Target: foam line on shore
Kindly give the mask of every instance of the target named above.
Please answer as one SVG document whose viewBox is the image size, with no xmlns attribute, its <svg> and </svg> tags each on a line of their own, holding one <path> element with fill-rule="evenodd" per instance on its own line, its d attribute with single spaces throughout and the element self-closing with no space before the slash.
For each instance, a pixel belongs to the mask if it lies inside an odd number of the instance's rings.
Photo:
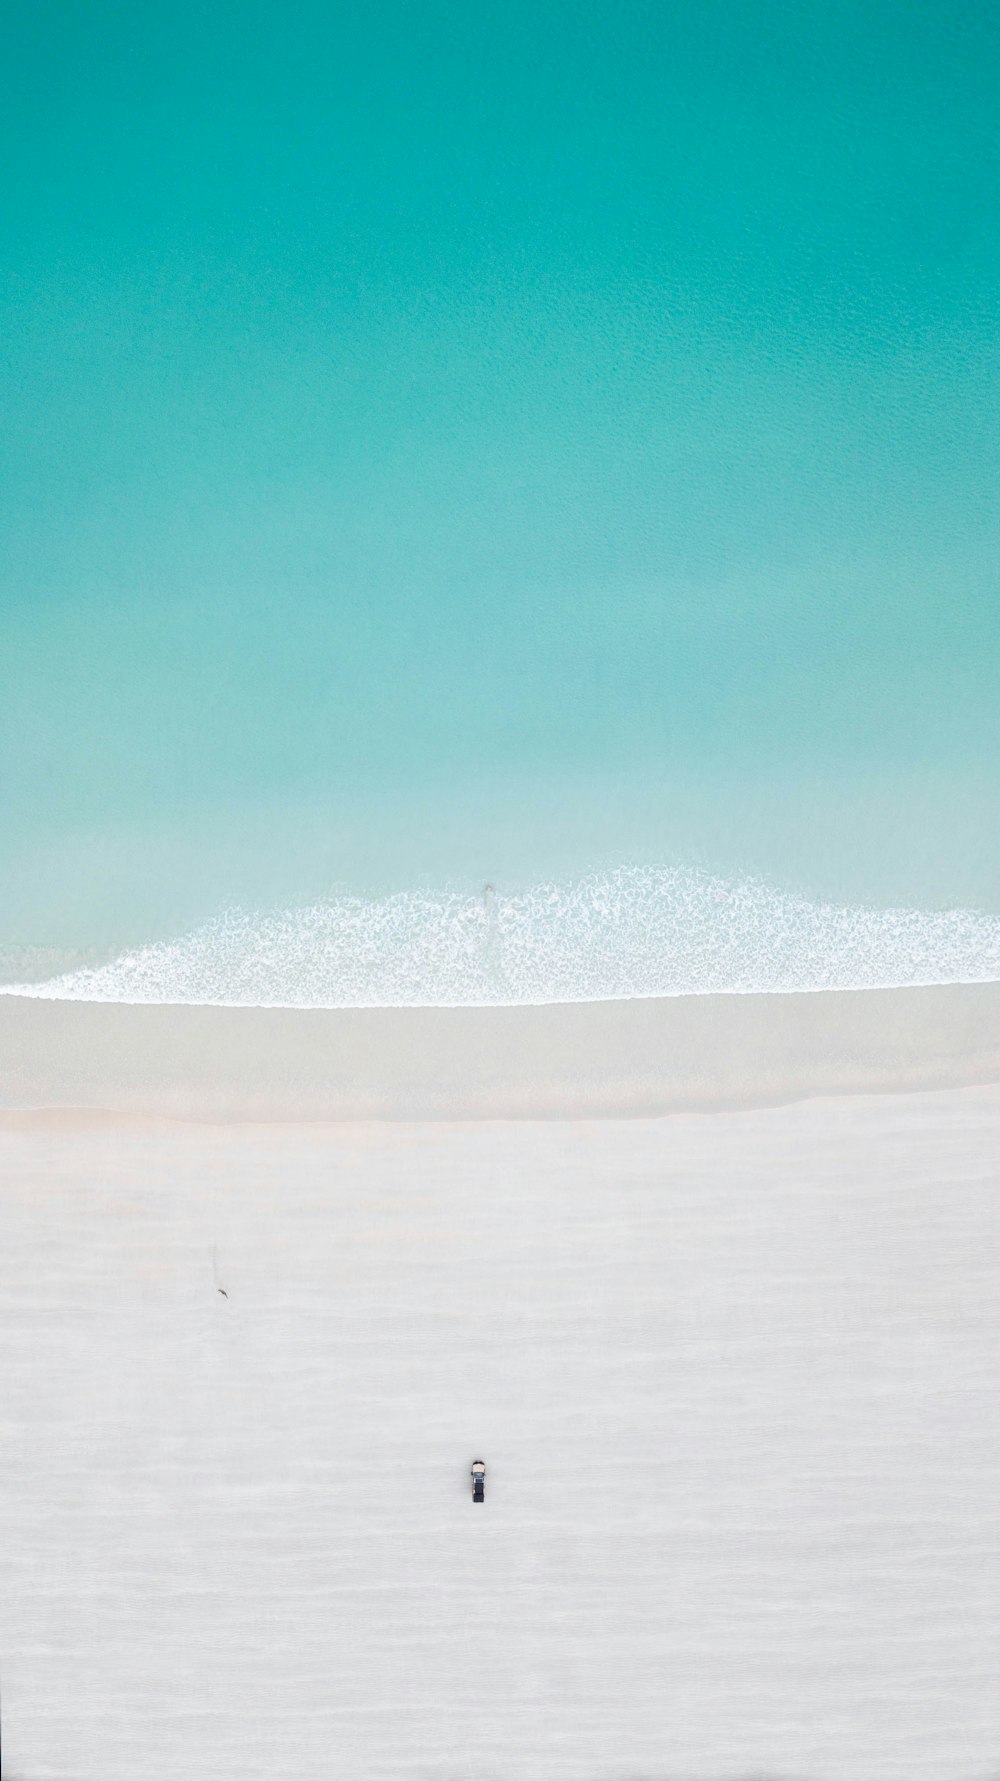
<svg viewBox="0 0 1000 1781">
<path fill-rule="evenodd" d="M 112 959 L 39 974 L 39 959 L 29 953 L 19 979 L 12 960 L 5 988 L 42 999 L 148 1004 L 320 1008 L 487 1007 L 729 993 L 751 994 L 1000 981 L 1000 917 L 968 909 L 879 908 L 816 902 L 753 879 L 726 880 L 686 867 L 624 867 L 563 883 L 542 883 L 521 891 L 409 891 L 377 900 L 340 896 L 310 906 L 273 911 L 231 911 L 186 934 L 124 951 Z"/>
</svg>

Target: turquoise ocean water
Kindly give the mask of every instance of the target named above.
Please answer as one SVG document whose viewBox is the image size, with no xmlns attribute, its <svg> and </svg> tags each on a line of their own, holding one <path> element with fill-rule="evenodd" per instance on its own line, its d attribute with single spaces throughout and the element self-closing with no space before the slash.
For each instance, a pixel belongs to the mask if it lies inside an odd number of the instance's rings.
<svg viewBox="0 0 1000 1781">
<path fill-rule="evenodd" d="M 16 7 L 4 67 L 2 563 L 0 567 L 0 980 L 56 995 L 281 1002 L 484 1001 L 1000 978 L 1000 530 L 998 14 L 982 5 L 888 3 L 495 6 L 115 5 Z"/>
</svg>

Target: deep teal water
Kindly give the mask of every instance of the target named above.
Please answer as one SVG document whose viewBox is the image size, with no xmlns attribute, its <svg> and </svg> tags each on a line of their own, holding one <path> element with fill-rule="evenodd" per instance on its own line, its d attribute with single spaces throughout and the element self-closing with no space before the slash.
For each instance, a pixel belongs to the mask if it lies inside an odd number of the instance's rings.
<svg viewBox="0 0 1000 1781">
<path fill-rule="evenodd" d="M 985 5 L 711 3 L 701 6 L 256 5 L 18 8 L 5 61 L 2 651 L 0 655 L 0 976 L 44 975 L 50 961 L 183 934 L 234 906 L 266 909 L 448 888 L 505 898 L 544 881 L 601 883 L 613 868 L 680 868 L 841 904 L 1000 911 L 1000 693 L 997 55 L 1000 23 Z M 979 929 L 958 966 L 945 945 L 937 974 L 996 974 Z M 659 933 L 646 902 L 617 878 L 615 922 Z M 923 941 L 917 976 L 932 969 L 938 931 Z"/>
</svg>

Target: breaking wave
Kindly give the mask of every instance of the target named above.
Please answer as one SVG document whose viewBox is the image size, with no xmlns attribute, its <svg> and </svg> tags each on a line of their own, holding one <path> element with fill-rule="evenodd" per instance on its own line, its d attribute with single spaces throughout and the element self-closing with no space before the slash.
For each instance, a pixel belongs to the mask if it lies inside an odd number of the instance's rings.
<svg viewBox="0 0 1000 1781">
<path fill-rule="evenodd" d="M 108 963 L 72 969 L 39 981 L 7 984 L 8 992 L 40 998 L 112 1002 L 315 1008 L 532 1004 L 728 992 L 777 992 L 993 981 L 1000 978 L 1000 918 L 967 910 L 932 912 L 816 904 L 754 880 L 727 881 L 687 868 L 626 868 L 567 883 L 544 884 L 511 894 L 416 891 L 370 900 L 346 896 L 273 913 L 230 911 L 182 937 L 129 950 Z"/>
</svg>

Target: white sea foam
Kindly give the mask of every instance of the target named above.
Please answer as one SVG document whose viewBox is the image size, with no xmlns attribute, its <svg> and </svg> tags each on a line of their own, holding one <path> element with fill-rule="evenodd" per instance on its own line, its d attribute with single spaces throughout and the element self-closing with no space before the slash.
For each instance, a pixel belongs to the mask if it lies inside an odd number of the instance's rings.
<svg viewBox="0 0 1000 1781">
<path fill-rule="evenodd" d="M 751 880 L 729 882 L 686 868 L 629 868 L 509 894 L 415 891 L 375 900 L 345 897 L 274 913 L 231 911 L 180 938 L 139 947 L 101 965 L 74 969 L 41 981 L 7 984 L 9 991 L 40 998 L 119 1002 L 309 1007 L 506 1005 L 729 992 L 778 992 L 1000 980 L 1000 918 L 962 909 L 935 912 L 822 905 Z"/>
</svg>

